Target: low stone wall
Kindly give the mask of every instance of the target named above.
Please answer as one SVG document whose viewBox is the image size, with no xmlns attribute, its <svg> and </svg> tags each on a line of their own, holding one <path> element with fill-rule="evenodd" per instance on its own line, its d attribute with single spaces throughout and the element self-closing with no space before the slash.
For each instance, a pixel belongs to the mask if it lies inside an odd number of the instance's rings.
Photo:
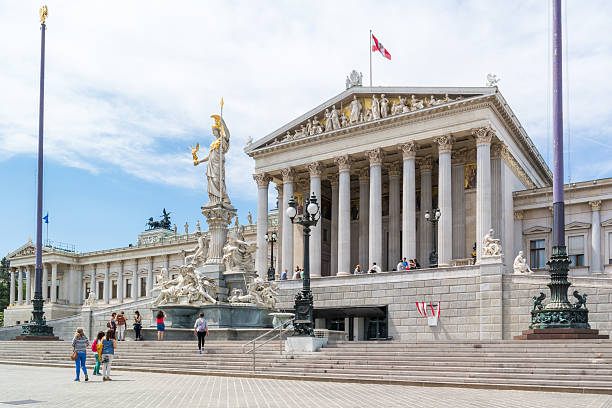
<svg viewBox="0 0 612 408">
<path fill-rule="evenodd" d="M 548 275 L 515 275 L 504 272 L 502 264 L 496 263 L 476 266 L 417 270 L 413 271 L 317 278 L 312 279 L 311 284 L 316 309 L 369 306 L 388 306 L 388 335 L 401 341 L 430 340 L 464 340 L 511 339 L 529 326 L 532 297 L 542 292 L 548 294 Z M 609 334 L 612 330 L 612 278 L 606 276 L 586 277 L 573 276 L 569 280 L 574 284 L 570 289 L 570 301 L 576 301 L 571 295 L 574 289 L 589 294 L 587 303 L 591 326 L 601 330 L 602 334 Z M 302 287 L 302 280 L 279 281 L 280 295 L 278 306 L 282 309 L 293 309 L 293 297 Z M 437 326 L 429 327 L 426 319 L 420 315 L 416 307 L 416 302 L 441 303 L 441 311 Z"/>
</svg>

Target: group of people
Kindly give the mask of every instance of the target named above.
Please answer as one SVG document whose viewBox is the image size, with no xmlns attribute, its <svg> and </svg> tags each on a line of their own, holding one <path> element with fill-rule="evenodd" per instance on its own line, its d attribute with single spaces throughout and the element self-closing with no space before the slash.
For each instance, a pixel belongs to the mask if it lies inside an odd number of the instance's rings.
<svg viewBox="0 0 612 408">
<path fill-rule="evenodd" d="M 303 279 L 304 271 L 304 269 L 299 267 L 297 265 L 292 276 L 292 279 L 296 280 L 301 279 Z M 280 275 L 279 279 L 282 280 L 289 280 L 287 268 Z"/>
<path fill-rule="evenodd" d="M 91 344 L 90 349 L 96 362 L 93 369 L 93 376 L 102 376 L 102 381 L 111 381 L 110 373 L 113 359 L 117 346 L 117 341 L 120 341 L 116 337 L 120 332 L 123 337 L 126 329 L 120 327 L 125 325 L 126 319 L 123 311 L 119 314 L 113 313 L 110 320 L 107 324 L 108 328 L 106 332 L 102 331 L 98 332 L 96 338 Z M 90 346 L 90 342 L 84 332 L 83 328 L 78 327 L 72 340 L 73 354 L 73 358 L 75 362 L 76 373 L 75 382 L 80 381 L 81 370 L 83 372 L 85 381 L 89 381 L 86 365 L 87 355 L 87 350 Z M 198 350 L 200 355 L 204 352 L 205 338 L 209 333 L 208 323 L 204 316 L 204 313 L 200 313 L 194 325 L 194 334 L 198 341 Z M 163 340 L 163 336 L 165 329 L 164 319 L 167 317 L 163 311 L 158 311 L 156 316 L 158 335 L 158 340 Z M 135 315 L 135 322 L 141 326 L 141 315 L 136 310 Z M 141 339 L 137 330 L 137 340 Z M 102 374 L 99 372 L 102 366 Z"/>
<path fill-rule="evenodd" d="M 91 345 L 91 351 L 93 352 L 96 362 L 94 368 L 93 375 L 102 376 L 102 381 L 111 381 L 110 374 L 112 361 L 117 345 L 115 337 L 115 331 L 109 328 L 106 332 L 100 331 Z M 72 341 L 73 353 L 75 357 L 76 376 L 74 381 L 80 381 L 80 373 L 83 372 L 85 381 L 89 381 L 86 365 L 87 348 L 90 344 L 89 340 L 85 334 L 83 328 L 77 328 L 74 337 Z M 102 374 L 100 374 L 100 369 L 101 365 L 103 369 Z"/>
<path fill-rule="evenodd" d="M 399 271 L 403 271 L 416 269 L 420 269 L 420 265 L 417 260 L 418 259 L 411 259 L 407 260 L 405 256 L 397 265 L 396 269 L 394 270 Z"/>
<path fill-rule="evenodd" d="M 117 341 L 125 341 L 125 335 L 127 324 L 128 319 L 123 311 L 118 314 L 113 312 L 109 321 L 107 324 L 107 328 L 113 331 L 114 337 Z M 142 325 L 142 317 L 138 311 L 134 311 L 134 321 L 133 326 L 135 334 L 135 341 L 142 341 L 141 333 Z"/>
</svg>

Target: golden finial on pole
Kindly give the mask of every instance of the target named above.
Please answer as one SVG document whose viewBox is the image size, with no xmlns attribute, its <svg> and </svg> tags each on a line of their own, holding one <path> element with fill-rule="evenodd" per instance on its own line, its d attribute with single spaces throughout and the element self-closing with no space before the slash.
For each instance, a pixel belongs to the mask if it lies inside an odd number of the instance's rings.
<svg viewBox="0 0 612 408">
<path fill-rule="evenodd" d="M 39 11 L 40 16 L 40 20 L 41 24 L 45 24 L 45 21 L 48 16 L 48 9 L 46 5 L 45 5 L 41 7 Z"/>
</svg>

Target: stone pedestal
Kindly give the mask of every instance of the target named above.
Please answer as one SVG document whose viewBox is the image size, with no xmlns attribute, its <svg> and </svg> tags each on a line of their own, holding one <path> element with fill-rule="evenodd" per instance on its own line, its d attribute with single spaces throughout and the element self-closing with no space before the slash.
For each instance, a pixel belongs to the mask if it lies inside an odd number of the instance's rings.
<svg viewBox="0 0 612 408">
<path fill-rule="evenodd" d="M 209 226 L 210 241 L 206 265 L 223 265 L 223 248 L 226 242 L 228 227 L 236 214 L 236 209 L 232 206 L 228 204 L 218 203 L 210 203 L 200 208 L 203 214 L 207 219 Z"/>
<path fill-rule="evenodd" d="M 308 336 L 292 336 L 287 338 L 285 342 L 285 352 L 289 354 L 305 353 L 310 352 L 314 352 L 319 351 L 322 347 L 326 346 L 328 342 L 328 338 L 319 338 Z"/>
</svg>

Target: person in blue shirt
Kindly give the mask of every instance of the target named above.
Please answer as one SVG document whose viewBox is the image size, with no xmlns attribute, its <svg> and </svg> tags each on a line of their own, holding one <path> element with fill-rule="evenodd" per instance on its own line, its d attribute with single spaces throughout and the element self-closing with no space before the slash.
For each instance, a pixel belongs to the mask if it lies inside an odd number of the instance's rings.
<svg viewBox="0 0 612 408">
<path fill-rule="evenodd" d="M 280 280 L 287 280 L 287 269 L 286 269 L 281 273 L 280 278 Z"/>
</svg>

